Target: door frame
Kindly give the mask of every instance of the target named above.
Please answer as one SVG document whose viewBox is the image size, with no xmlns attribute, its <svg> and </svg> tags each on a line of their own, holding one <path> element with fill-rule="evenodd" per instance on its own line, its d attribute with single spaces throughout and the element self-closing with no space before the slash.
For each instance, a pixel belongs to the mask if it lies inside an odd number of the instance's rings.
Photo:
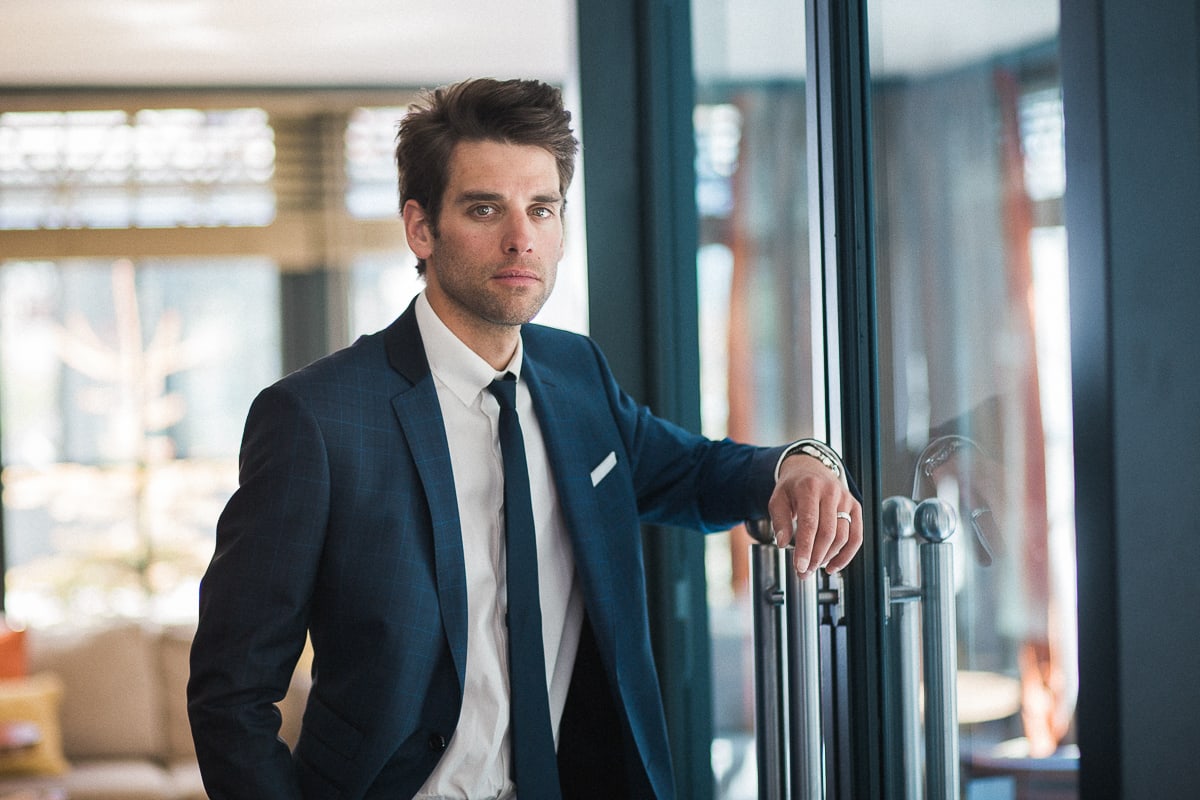
<svg viewBox="0 0 1200 800">
<path fill-rule="evenodd" d="M 882 710 L 884 678 L 882 611 L 885 597 L 880 547 L 880 434 L 871 165 L 867 16 L 865 0 L 806 0 L 807 76 L 811 264 L 824 296 L 827 389 L 826 420 L 830 444 L 839 449 L 862 494 L 864 533 L 863 549 L 845 572 L 843 608 L 847 647 L 834 675 L 823 678 L 836 681 L 842 701 L 834 709 L 837 738 L 830 785 L 836 787 L 838 797 L 880 797 L 887 764 Z"/>
</svg>

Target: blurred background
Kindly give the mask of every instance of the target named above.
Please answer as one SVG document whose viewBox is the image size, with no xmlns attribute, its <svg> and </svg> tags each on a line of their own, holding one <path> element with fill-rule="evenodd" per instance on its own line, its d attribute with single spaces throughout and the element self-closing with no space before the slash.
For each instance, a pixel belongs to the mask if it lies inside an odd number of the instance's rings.
<svg viewBox="0 0 1200 800">
<path fill-rule="evenodd" d="M 390 322 L 420 288 L 397 216 L 392 155 L 396 122 L 419 89 L 471 76 L 530 76 L 561 85 L 577 117 L 587 171 L 588 117 L 580 107 L 575 4 L 567 0 L 481 4 L 467 0 L 310 2 L 6 0 L 0 24 L 0 455 L 3 502 L 4 607 L 10 619 L 38 627 L 91 616 L 186 621 L 194 615 L 197 584 L 212 550 L 214 521 L 234 485 L 241 424 L 253 394 L 281 375 Z M 1048 0 L 1009 3 L 871 0 L 871 137 L 878 273 L 883 496 L 943 497 L 967 522 L 957 550 L 961 724 L 967 750 L 1035 758 L 1070 756 L 1075 690 L 1074 542 L 1061 93 L 1057 55 L 1058 3 Z M 781 0 L 693 0 L 692 28 L 701 408 L 705 434 L 774 443 L 821 433 L 826 382 L 821 329 L 824 290 L 811 268 L 804 5 Z M 715 792 L 723 798 L 755 797 L 746 534 L 710 536 L 705 555 L 712 646 Z M 554 298 L 538 321 L 587 333 L 588 299 L 587 239 L 615 233 L 586 229 L 584 180 L 572 186 L 567 253 Z"/>
</svg>

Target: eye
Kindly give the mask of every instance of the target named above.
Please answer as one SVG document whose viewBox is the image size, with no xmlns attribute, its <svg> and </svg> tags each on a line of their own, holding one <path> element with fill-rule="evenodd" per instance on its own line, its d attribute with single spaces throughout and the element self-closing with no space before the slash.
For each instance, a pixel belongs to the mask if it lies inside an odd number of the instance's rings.
<svg viewBox="0 0 1200 800">
<path fill-rule="evenodd" d="M 482 204 L 472 207 L 471 212 L 470 212 L 473 216 L 481 218 L 486 218 L 494 215 L 499 212 L 495 206 L 486 204 Z"/>
<path fill-rule="evenodd" d="M 531 209 L 531 215 L 540 218 L 552 218 L 555 214 L 555 210 L 547 206 L 538 206 Z"/>
</svg>

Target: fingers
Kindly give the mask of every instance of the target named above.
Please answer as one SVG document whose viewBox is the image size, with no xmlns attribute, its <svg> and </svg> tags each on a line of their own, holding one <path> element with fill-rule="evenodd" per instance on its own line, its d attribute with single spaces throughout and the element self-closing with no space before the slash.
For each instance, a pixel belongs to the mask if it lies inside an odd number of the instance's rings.
<svg viewBox="0 0 1200 800">
<path fill-rule="evenodd" d="M 838 519 L 836 515 L 839 510 L 835 508 L 831 519 L 826 520 L 826 515 L 822 513 L 822 520 L 813 539 L 812 551 L 809 560 L 810 571 L 817 568 L 827 568 L 832 555 L 838 554 L 848 539 L 848 525 L 845 520 Z"/>
<path fill-rule="evenodd" d="M 793 546 L 793 565 L 798 574 L 805 578 L 820 568 L 832 573 L 846 567 L 861 547 L 863 535 L 861 506 L 843 485 L 818 473 L 810 474 L 793 479 L 780 481 L 768 505 L 768 509 L 777 545 L 781 547 Z"/>
<path fill-rule="evenodd" d="M 861 508 L 857 501 L 853 501 L 852 507 L 845 512 L 850 516 L 850 520 L 838 519 L 838 529 L 845 529 L 846 537 L 839 550 L 832 554 L 824 566 L 831 575 L 847 567 L 861 547 L 863 539 L 863 525 Z"/>
<path fill-rule="evenodd" d="M 840 498 L 838 502 L 823 506 L 815 525 L 802 530 L 798 526 L 792 542 L 794 549 L 793 559 L 795 568 L 801 576 L 806 577 L 821 568 L 831 574 L 839 571 L 849 564 L 861 545 L 862 535 L 861 514 L 857 502 L 851 499 Z"/>
</svg>

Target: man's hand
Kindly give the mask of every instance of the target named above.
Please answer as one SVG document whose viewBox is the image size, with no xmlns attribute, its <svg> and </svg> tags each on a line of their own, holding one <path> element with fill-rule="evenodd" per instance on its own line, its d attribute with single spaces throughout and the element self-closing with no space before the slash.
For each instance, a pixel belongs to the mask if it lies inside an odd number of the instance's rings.
<svg viewBox="0 0 1200 800">
<path fill-rule="evenodd" d="M 768 504 L 768 510 L 777 545 L 783 547 L 794 545 L 794 567 L 801 577 L 807 577 L 820 567 L 832 574 L 847 566 L 862 545 L 862 513 L 860 504 L 832 471 L 815 458 L 797 452 L 783 460 L 779 470 L 779 478 Z"/>
</svg>

